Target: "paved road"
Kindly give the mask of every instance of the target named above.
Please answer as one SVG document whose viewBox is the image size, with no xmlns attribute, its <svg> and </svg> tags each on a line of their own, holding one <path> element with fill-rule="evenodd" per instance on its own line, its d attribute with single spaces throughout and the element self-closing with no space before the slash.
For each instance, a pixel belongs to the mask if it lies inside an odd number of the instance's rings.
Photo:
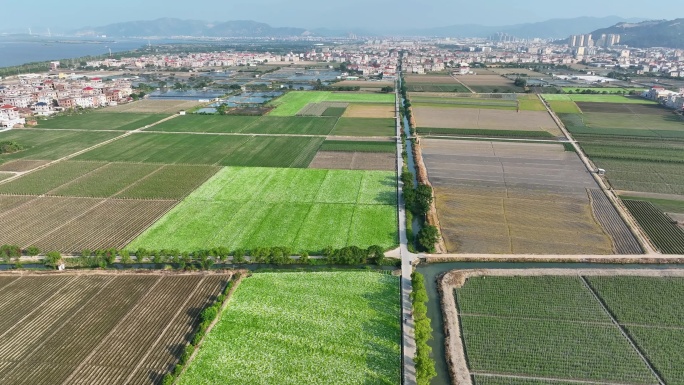
<svg viewBox="0 0 684 385">
<path fill-rule="evenodd" d="M 416 255 L 409 252 L 408 245 L 405 205 L 403 194 L 403 183 L 399 177 L 397 193 L 398 201 L 399 235 L 400 245 L 399 252 L 401 259 L 402 274 L 401 279 L 402 332 L 402 383 L 405 385 L 413 385 L 417 384 L 414 358 L 416 353 L 415 334 L 415 326 L 412 314 L 412 305 L 410 297 L 412 290 L 411 276 L 413 271 L 413 262 L 417 259 Z M 396 87 L 396 100 L 395 104 L 396 120 L 397 162 L 397 172 L 400 176 L 404 167 L 402 154 L 403 148 L 401 138 L 401 119 L 399 102 L 400 100 L 399 87 Z"/>
</svg>

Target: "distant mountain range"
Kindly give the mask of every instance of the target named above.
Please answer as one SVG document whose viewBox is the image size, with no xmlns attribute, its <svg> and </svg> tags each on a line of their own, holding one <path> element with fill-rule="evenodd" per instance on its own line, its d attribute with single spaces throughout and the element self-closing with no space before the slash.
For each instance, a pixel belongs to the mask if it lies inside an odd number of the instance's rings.
<svg viewBox="0 0 684 385">
<path fill-rule="evenodd" d="M 354 28 L 347 30 L 328 29 L 324 28 L 314 29 L 272 27 L 267 24 L 253 21 L 232 21 L 212 23 L 206 21 L 165 18 L 148 21 L 138 21 L 118 23 L 100 27 L 87 27 L 73 31 L 69 34 L 81 36 L 138 37 L 163 37 L 180 36 L 203 37 L 276 37 L 312 35 L 327 37 L 340 37 L 353 33 L 359 36 L 428 36 L 451 37 L 488 37 L 498 33 L 502 33 L 521 38 L 542 38 L 561 39 L 573 34 L 578 34 L 622 22 L 634 23 L 644 19 L 626 19 L 615 16 L 600 18 L 586 17 L 567 19 L 555 19 L 542 22 L 500 26 L 487 26 L 470 24 L 431 28 L 386 30 L 369 28 L 365 29 Z"/>
<path fill-rule="evenodd" d="M 639 23 L 619 23 L 611 27 L 596 30 L 592 33 L 595 37 L 604 34 L 621 34 L 621 44 L 639 48 L 657 47 L 680 48 L 684 48 L 684 18 L 672 20 L 646 21 Z"/>
<path fill-rule="evenodd" d="M 504 26 L 485 26 L 472 24 L 466 25 L 458 25 L 428 29 L 422 29 L 411 31 L 407 31 L 410 35 L 421 36 L 464 37 L 487 37 L 492 36 L 498 33 L 503 33 L 520 38 L 537 38 L 560 39 L 568 37 L 570 35 L 584 33 L 581 31 L 589 31 L 622 22 L 632 22 L 641 21 L 644 19 L 626 19 L 614 16 L 600 18 L 590 17 L 583 17 L 567 19 L 554 19 L 542 22 L 520 24 Z"/>
<path fill-rule="evenodd" d="M 105 35 L 113 37 L 166 37 L 177 36 L 200 37 L 278 37 L 299 36 L 307 34 L 306 29 L 296 28 L 274 28 L 267 24 L 253 21 L 231 21 L 215 23 L 195 20 L 185 20 L 170 18 L 163 18 L 150 21 L 138 21 L 118 23 L 100 27 L 86 27 L 70 33 L 79 36 L 98 36 Z"/>
</svg>

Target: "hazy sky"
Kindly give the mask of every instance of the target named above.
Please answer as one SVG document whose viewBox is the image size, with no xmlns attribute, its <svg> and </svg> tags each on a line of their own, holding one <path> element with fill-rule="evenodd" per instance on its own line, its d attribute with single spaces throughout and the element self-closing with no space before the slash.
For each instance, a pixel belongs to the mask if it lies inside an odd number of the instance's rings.
<svg viewBox="0 0 684 385">
<path fill-rule="evenodd" d="M 348 0 L 342 1 L 320 0 L 205 0 L 196 2 L 172 0 L 115 0 L 111 1 L 71 0 L 60 2 L 44 0 L 21 1 L 17 0 L 0 0 L 3 18 L 0 22 L 0 30 L 15 29 L 75 29 L 87 26 L 98 26 L 123 21 L 144 20 L 168 17 L 214 21 L 241 20 L 254 20 L 268 23 L 274 26 L 287 26 L 307 28 L 327 27 L 331 28 L 374 27 L 385 28 L 400 20 L 409 22 L 416 28 L 474 23 L 488 25 L 501 25 L 540 21 L 552 18 L 564 18 L 582 16 L 600 17 L 614 15 L 629 18 L 670 19 L 684 16 L 684 11 L 677 15 L 675 10 L 683 9 L 680 1 L 662 0 L 655 6 L 650 6 L 642 0 L 622 0 L 617 7 L 613 1 L 575 0 L 564 2 L 549 0 L 492 0 L 470 1 L 448 0 Z"/>
</svg>

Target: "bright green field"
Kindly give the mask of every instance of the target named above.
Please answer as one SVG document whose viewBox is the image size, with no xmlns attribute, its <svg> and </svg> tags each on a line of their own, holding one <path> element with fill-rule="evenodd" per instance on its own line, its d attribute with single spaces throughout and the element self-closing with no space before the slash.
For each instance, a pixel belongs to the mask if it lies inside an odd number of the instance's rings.
<svg viewBox="0 0 684 385">
<path fill-rule="evenodd" d="M 181 134 L 138 133 L 101 147 L 79 156 L 78 160 L 116 161 L 147 163 L 178 164 L 201 164 L 231 166 L 296 167 L 308 167 L 324 138 L 299 137 L 257 136 L 232 136 Z"/>
<path fill-rule="evenodd" d="M 252 249 L 258 247 L 287 246 L 296 251 L 318 252 L 329 246 L 337 248 L 347 246 L 368 247 L 375 244 L 388 249 L 397 243 L 396 206 L 396 175 L 392 172 L 303 169 L 239 168 L 229 167 L 222 170 L 128 246 L 129 249 L 145 248 L 152 249 L 176 249 L 188 251 L 218 247 Z"/>
<path fill-rule="evenodd" d="M 371 272 L 334 272 L 330 273 L 259 273 L 243 280 L 220 317 L 219 321 L 206 338 L 193 362 L 176 383 L 182 385 L 216 384 L 309 385 L 396 385 L 401 382 L 400 309 L 399 281 L 397 277 Z"/>
<path fill-rule="evenodd" d="M 340 118 L 339 120 L 330 134 L 336 136 L 357 136 L 361 137 L 374 136 L 394 136 L 396 133 L 395 122 L 393 119 L 371 118 Z"/>
<path fill-rule="evenodd" d="M 555 113 L 580 114 L 581 112 L 578 106 L 572 101 L 560 101 L 550 100 L 549 104 L 551 108 Z"/>
<path fill-rule="evenodd" d="M 0 163 L 4 163 L 12 160 L 22 159 L 33 160 L 55 160 L 116 137 L 119 133 L 105 132 L 86 132 L 29 130 L 13 130 L 0 133 L 0 141 L 15 141 L 25 147 L 25 150 L 11 154 L 0 155 Z"/>
<path fill-rule="evenodd" d="M 655 104 L 655 102 L 638 97 L 629 97 L 618 95 L 603 95 L 581 94 L 576 94 L 572 95 L 568 94 L 544 94 L 543 96 L 546 101 L 563 101 L 586 102 L 592 102 L 615 103 L 627 104 L 631 103 L 638 104 Z"/>
<path fill-rule="evenodd" d="M 190 115 L 173 119 L 157 126 L 152 127 L 146 131 L 179 132 L 235 133 L 282 134 L 323 135 L 328 135 L 337 122 L 337 118 L 333 117 L 278 117 L 266 116 L 262 117 L 242 116 L 196 115 Z"/>
<path fill-rule="evenodd" d="M 269 113 L 269 116 L 295 116 L 299 111 L 310 103 L 333 102 L 375 103 L 395 103 L 395 95 L 392 93 L 385 94 L 377 93 L 340 93 L 324 91 L 292 91 L 279 98 L 272 101 L 270 105 L 276 108 Z"/>
<path fill-rule="evenodd" d="M 39 121 L 39 128 L 66 129 L 103 130 L 135 130 L 157 122 L 171 115 L 165 114 L 148 114 L 126 113 L 106 113 L 87 113 L 79 115 L 67 116 L 60 116 L 43 121 Z"/>
</svg>

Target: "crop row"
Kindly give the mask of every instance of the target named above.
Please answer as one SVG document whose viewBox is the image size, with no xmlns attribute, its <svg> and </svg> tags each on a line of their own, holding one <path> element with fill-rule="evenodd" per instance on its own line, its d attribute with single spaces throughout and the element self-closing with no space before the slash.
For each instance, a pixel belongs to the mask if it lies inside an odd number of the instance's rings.
<svg viewBox="0 0 684 385">
<path fill-rule="evenodd" d="M 668 254 L 684 254 L 684 231 L 680 228 L 666 215 L 659 210 L 649 202 L 630 200 L 623 200 L 626 206 L 649 237 L 662 252 Z"/>
<path fill-rule="evenodd" d="M 604 229 L 612 238 L 615 250 L 617 254 L 641 254 L 643 250 L 612 204 L 603 191 L 596 189 L 592 189 L 588 191 L 591 196 L 592 208 L 595 216 Z"/>
<path fill-rule="evenodd" d="M 188 334 L 196 327 L 195 319 L 198 313 L 223 287 L 226 276 L 184 276 L 163 278 L 152 276 L 123 276 L 114 277 L 93 276 L 89 277 L 67 277 L 71 281 L 60 289 L 60 301 L 47 301 L 38 307 L 41 311 L 2 337 L 3 343 L 4 359 L 14 361 L 14 365 L 0 368 L 5 384 L 45 384 L 60 383 L 71 377 L 68 382 L 78 384 L 158 383 L 162 375 L 171 370 L 179 356 L 179 351 L 189 340 Z M 23 277 L 36 288 L 52 282 L 59 283 L 55 277 Z M 64 334 L 80 338 L 63 338 Z M 36 293 L 27 287 L 26 292 Z"/>
</svg>

